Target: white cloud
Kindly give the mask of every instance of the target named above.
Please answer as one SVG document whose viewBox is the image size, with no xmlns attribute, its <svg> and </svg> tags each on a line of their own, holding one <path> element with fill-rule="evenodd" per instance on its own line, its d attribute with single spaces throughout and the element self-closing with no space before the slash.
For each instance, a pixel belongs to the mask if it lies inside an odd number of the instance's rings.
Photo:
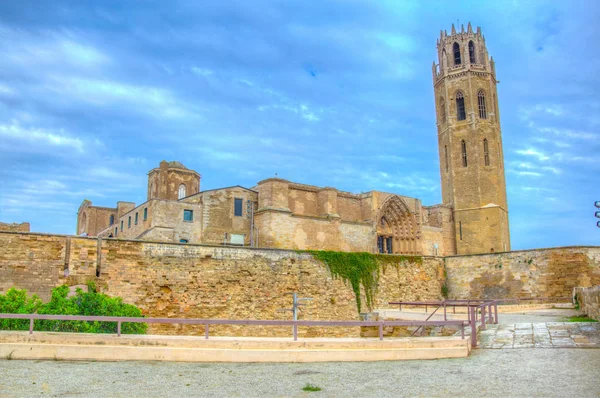
<svg viewBox="0 0 600 398">
<path fill-rule="evenodd" d="M 115 81 L 107 80 L 80 78 L 71 78 L 55 77 L 53 89 L 66 96 L 71 96 L 88 103 L 103 106 L 119 104 L 128 104 L 134 106 L 136 110 L 155 115 L 159 115 L 171 118 L 190 116 L 188 105 L 180 101 L 168 90 L 157 87 L 126 84 Z"/>
<path fill-rule="evenodd" d="M 521 150 L 516 150 L 515 153 L 525 156 L 535 157 L 536 158 L 540 161 L 546 161 L 550 159 L 551 158 L 542 152 L 531 148 L 527 148 L 529 149 Z"/>
<path fill-rule="evenodd" d="M 14 120 L 9 124 L 0 124 L 0 136 L 20 141 L 24 141 L 38 146 L 41 142 L 44 145 L 73 148 L 79 152 L 84 152 L 84 142 L 78 138 L 70 137 L 65 134 L 64 130 L 54 131 L 37 128 L 32 128 L 22 127 L 18 121 Z"/>
</svg>

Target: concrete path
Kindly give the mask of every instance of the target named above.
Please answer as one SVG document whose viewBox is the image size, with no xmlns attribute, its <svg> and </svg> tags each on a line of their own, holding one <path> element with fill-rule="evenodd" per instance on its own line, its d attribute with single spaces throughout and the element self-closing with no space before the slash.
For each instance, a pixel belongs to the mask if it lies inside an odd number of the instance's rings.
<svg viewBox="0 0 600 398">
<path fill-rule="evenodd" d="M 526 323 L 487 325 L 485 330 L 479 332 L 478 347 L 483 348 L 501 349 L 508 348 L 600 348 L 600 323 L 549 322 L 547 323 Z"/>
<path fill-rule="evenodd" d="M 235 364 L 156 362 L 89 362 L 0 360 L 0 396 L 5 397 L 186 397 L 190 396 L 213 397 L 498 397 L 600 397 L 600 384 L 598 380 L 600 365 L 600 349 L 529 349 L 516 350 L 474 350 L 470 357 L 454 359 L 377 362 L 369 363 L 257 364 Z M 301 389 L 308 383 L 319 386 L 321 392 L 305 392 Z"/>
</svg>

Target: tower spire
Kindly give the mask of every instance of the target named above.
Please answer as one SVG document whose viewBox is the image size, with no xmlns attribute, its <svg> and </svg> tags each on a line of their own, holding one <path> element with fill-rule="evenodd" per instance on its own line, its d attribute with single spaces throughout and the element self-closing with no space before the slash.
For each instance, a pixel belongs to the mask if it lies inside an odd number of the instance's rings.
<svg viewBox="0 0 600 398">
<path fill-rule="evenodd" d="M 468 24 L 467 32 L 468 34 L 472 34 L 473 32 L 472 27 L 470 21 Z"/>
<path fill-rule="evenodd" d="M 451 34 L 454 35 L 456 35 L 456 31 L 455 26 L 456 25 L 452 24 Z"/>
</svg>

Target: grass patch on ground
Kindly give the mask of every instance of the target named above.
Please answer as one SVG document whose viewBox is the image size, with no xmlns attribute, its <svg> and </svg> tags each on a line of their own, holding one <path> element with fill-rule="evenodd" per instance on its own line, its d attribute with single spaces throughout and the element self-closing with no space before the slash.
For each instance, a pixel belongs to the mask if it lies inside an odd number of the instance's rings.
<svg viewBox="0 0 600 398">
<path fill-rule="evenodd" d="M 592 318 L 590 318 L 586 316 L 570 316 L 572 317 L 567 317 L 565 321 L 568 322 L 598 322 L 598 321 Z"/>
<path fill-rule="evenodd" d="M 313 385 L 309 383 L 308 383 L 301 389 L 304 391 L 315 392 L 323 390 L 319 387 L 315 385 Z"/>
</svg>

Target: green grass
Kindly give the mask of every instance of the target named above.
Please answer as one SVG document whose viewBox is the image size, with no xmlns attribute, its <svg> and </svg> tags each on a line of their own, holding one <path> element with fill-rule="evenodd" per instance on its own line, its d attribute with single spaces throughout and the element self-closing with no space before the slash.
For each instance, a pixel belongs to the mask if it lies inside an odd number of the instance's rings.
<svg viewBox="0 0 600 398">
<path fill-rule="evenodd" d="M 319 387 L 315 385 L 313 385 L 309 383 L 308 383 L 301 389 L 304 391 L 306 391 L 315 392 L 323 390 Z"/>
<path fill-rule="evenodd" d="M 590 318 L 586 316 L 573 316 L 566 318 L 566 322 L 598 322 L 598 321 L 592 318 Z"/>
</svg>

